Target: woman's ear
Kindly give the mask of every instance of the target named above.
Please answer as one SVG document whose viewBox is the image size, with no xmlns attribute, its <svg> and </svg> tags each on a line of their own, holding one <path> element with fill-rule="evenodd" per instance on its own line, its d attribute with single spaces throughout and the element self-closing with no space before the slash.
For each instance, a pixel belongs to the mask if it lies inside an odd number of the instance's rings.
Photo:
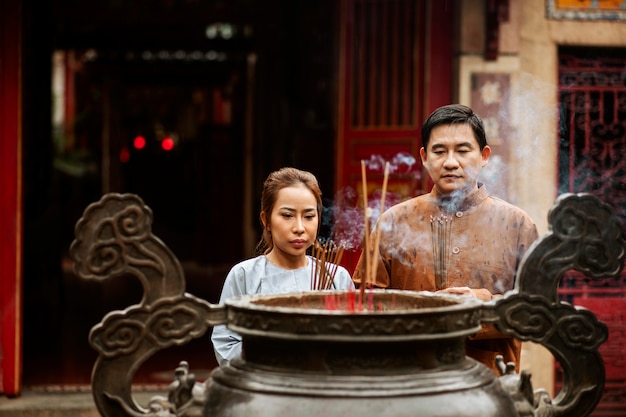
<svg viewBox="0 0 626 417">
<path fill-rule="evenodd" d="M 269 231 L 270 229 L 268 223 L 267 224 L 266 214 L 265 212 L 261 212 L 260 215 L 260 219 L 262 223 L 264 229 L 268 230 Z"/>
</svg>

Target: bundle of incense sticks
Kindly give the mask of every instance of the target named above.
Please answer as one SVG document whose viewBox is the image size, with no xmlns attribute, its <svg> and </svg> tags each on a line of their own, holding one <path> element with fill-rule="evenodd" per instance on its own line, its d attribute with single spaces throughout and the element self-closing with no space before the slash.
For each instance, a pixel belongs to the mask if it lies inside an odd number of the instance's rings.
<svg viewBox="0 0 626 417">
<path fill-rule="evenodd" d="M 435 278 L 436 288 L 439 290 L 447 287 L 447 267 L 449 259 L 449 254 L 451 223 L 451 218 L 442 214 L 441 216 L 435 217 L 431 216 L 432 241 L 433 245 L 433 257 L 435 269 Z"/>
<path fill-rule="evenodd" d="M 361 303 L 364 298 L 364 291 L 366 287 L 373 287 L 375 280 L 376 268 L 379 251 L 379 245 L 381 230 L 380 224 L 376 231 L 375 239 L 372 243 L 370 232 L 370 223 L 371 211 L 368 204 L 368 190 L 366 174 L 366 165 L 364 160 L 361 161 L 362 175 L 362 194 L 364 211 L 365 231 L 365 235 L 364 239 L 365 245 L 364 253 L 365 267 L 364 279 L 361 283 L 360 289 Z M 383 212 L 385 207 L 385 201 L 387 186 L 389 171 L 389 162 L 386 162 L 380 204 L 380 216 Z M 373 249 L 369 246 L 373 244 Z"/>
<path fill-rule="evenodd" d="M 312 269 L 311 286 L 311 290 L 326 290 L 331 289 L 335 276 L 345 248 L 343 245 L 338 245 L 329 239 L 323 243 L 319 241 L 315 242 L 311 249 L 311 255 L 315 260 L 315 264 Z"/>
</svg>

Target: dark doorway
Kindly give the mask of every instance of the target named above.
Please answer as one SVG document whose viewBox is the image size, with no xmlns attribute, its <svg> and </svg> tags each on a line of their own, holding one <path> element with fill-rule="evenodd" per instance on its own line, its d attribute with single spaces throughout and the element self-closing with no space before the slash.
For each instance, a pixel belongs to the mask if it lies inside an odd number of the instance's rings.
<svg viewBox="0 0 626 417">
<path fill-rule="evenodd" d="M 140 300 L 142 288 L 133 277 L 120 277 L 108 282 L 83 282 L 74 275 L 67 255 L 75 224 L 88 204 L 95 202 L 106 192 L 137 193 L 154 212 L 153 232 L 179 257 L 185 271 L 188 292 L 212 302 L 217 302 L 225 274 L 232 264 L 250 255 L 258 236 L 258 201 L 263 180 L 270 171 L 289 164 L 316 173 L 325 197 L 332 198 L 334 179 L 334 125 L 337 3 L 332 0 L 310 2 L 235 0 L 226 2 L 170 1 L 83 2 L 70 0 L 24 3 L 26 27 L 37 27 L 50 36 L 25 35 L 24 119 L 38 121 L 24 126 L 24 350 L 23 377 L 24 387 L 88 385 L 95 353 L 88 344 L 88 332 L 109 311 L 126 308 Z M 183 347 L 165 351 L 148 361 L 136 375 L 139 384 L 169 383 L 179 360 L 186 359 L 199 377 L 216 365 L 208 335 Z"/>
<path fill-rule="evenodd" d="M 216 263 L 231 264 L 244 256 L 242 232 L 244 222 L 224 222 L 221 213 L 228 213 L 232 218 L 243 219 L 244 164 L 252 161 L 245 159 L 243 148 L 245 119 L 248 109 L 246 77 L 246 54 L 209 51 L 127 51 L 123 53 L 94 50 L 59 52 L 72 55 L 75 70 L 65 77 L 74 79 L 75 104 L 64 106 L 74 113 L 66 115 L 72 123 L 72 133 L 60 147 L 66 151 L 57 156 L 57 167 L 70 167 L 65 171 L 71 175 L 72 155 L 82 154 L 82 174 L 92 177 L 102 191 L 138 194 L 155 213 L 154 233 L 167 239 L 167 244 L 181 259 L 201 264 Z M 70 129 L 56 128 L 62 132 Z"/>
</svg>

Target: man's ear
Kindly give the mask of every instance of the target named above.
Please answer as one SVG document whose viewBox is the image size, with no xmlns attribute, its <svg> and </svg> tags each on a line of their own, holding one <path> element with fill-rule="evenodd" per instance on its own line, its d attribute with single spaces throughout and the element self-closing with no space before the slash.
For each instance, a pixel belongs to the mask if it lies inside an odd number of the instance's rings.
<svg viewBox="0 0 626 417">
<path fill-rule="evenodd" d="M 419 151 L 422 162 L 422 164 L 423 166 L 426 162 L 426 157 L 427 157 L 425 148 L 423 147 L 421 147 Z"/>
<path fill-rule="evenodd" d="M 487 144 L 483 149 L 481 153 L 482 155 L 482 166 L 484 167 L 488 162 L 491 153 L 491 149 Z"/>
</svg>

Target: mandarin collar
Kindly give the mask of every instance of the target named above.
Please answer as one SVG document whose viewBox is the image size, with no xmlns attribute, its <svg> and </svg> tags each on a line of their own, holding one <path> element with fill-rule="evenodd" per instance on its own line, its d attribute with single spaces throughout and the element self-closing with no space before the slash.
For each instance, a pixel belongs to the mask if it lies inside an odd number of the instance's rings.
<svg viewBox="0 0 626 417">
<path fill-rule="evenodd" d="M 430 193 L 436 204 L 442 211 L 451 212 L 466 211 L 478 205 L 488 197 L 488 193 L 486 187 L 483 183 L 478 183 L 478 188 L 471 191 L 467 194 L 462 195 L 460 194 L 455 196 L 454 193 L 450 195 L 446 195 L 440 194 L 434 186 Z"/>
</svg>

